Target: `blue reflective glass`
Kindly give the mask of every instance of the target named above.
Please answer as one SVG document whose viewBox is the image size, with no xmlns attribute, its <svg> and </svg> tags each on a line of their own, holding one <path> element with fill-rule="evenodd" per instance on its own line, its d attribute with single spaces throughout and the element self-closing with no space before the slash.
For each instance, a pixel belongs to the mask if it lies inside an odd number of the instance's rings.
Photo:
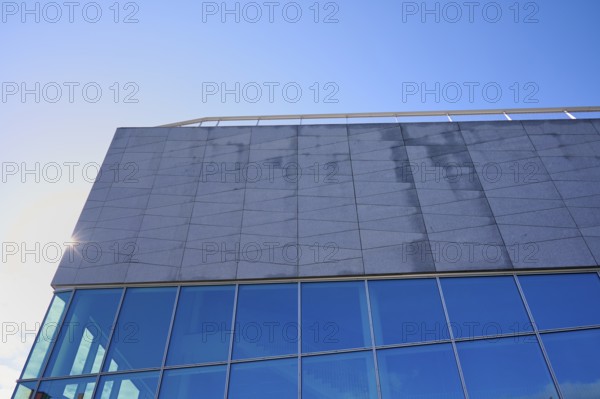
<svg viewBox="0 0 600 399">
<path fill-rule="evenodd" d="M 542 334 L 542 340 L 565 399 L 578 398 L 590 398 L 597 397 L 600 390 L 600 330 L 586 330 L 573 332 Z"/>
<path fill-rule="evenodd" d="M 48 357 L 50 344 L 55 340 L 59 325 L 72 292 L 63 292 L 55 295 L 48 310 L 47 314 L 39 332 L 22 374 L 22 379 L 38 378 L 43 364 Z"/>
<path fill-rule="evenodd" d="M 119 289 L 107 289 L 105 290 L 77 290 L 69 308 L 45 373 L 46 376 L 63 376 L 96 373 L 100 371 L 101 363 L 105 353 L 109 334 L 113 324 L 117 308 L 123 291 Z"/>
<path fill-rule="evenodd" d="M 302 399 L 327 399 L 331 398 L 368 399 L 377 398 L 377 393 L 374 369 L 374 363 L 372 351 L 364 351 L 331 355 L 302 357 Z"/>
<path fill-rule="evenodd" d="M 112 371 L 160 367 L 163 359 L 168 331 L 170 326 L 176 292 L 176 288 L 171 287 L 167 288 L 136 288 L 127 290 L 111 342 L 111 346 L 104 367 L 104 371 Z"/>
<path fill-rule="evenodd" d="M 376 345 L 381 345 L 449 339 L 449 334 L 437 284 L 435 279 L 418 279 L 411 280 L 372 281 L 368 283 Z"/>
<path fill-rule="evenodd" d="M 464 398 L 463 391 L 453 350 L 451 344 L 437 344 L 393 349 L 379 350 L 377 355 L 382 396 L 383 399 L 394 398 L 411 398 L 434 399 L 440 398 L 455 399 Z"/>
<path fill-rule="evenodd" d="M 159 372 L 144 372 L 146 373 L 124 374 L 101 377 L 99 386 L 94 397 L 96 399 L 154 399 L 158 383 Z"/>
<path fill-rule="evenodd" d="M 22 383 L 17 385 L 13 394 L 12 399 L 33 399 L 33 394 L 35 390 L 37 382 L 25 382 L 27 383 Z"/>
<path fill-rule="evenodd" d="M 540 398 L 559 398 L 535 336 L 524 336 L 499 339 L 463 342 L 457 343 L 458 354 L 463 372 L 468 393 L 471 399 Z"/>
<path fill-rule="evenodd" d="M 297 284 L 274 284 L 270 285 L 239 286 L 237 309 L 235 338 L 233 355 L 233 359 L 262 357 L 297 353 L 298 327 L 298 301 Z"/>
<path fill-rule="evenodd" d="M 520 276 L 519 280 L 535 321 L 539 329 L 548 329 L 595 325 L 600 325 L 600 280 L 597 274 L 557 274 L 553 275 Z"/>
<path fill-rule="evenodd" d="M 495 277 L 441 278 L 443 293 L 447 307 L 450 323 L 456 338 L 468 338 L 484 336 L 497 336 L 501 334 L 514 334 L 520 332 L 533 332 L 532 326 L 514 280 L 511 276 Z"/>
<path fill-rule="evenodd" d="M 40 398 L 65 399 L 91 399 L 96 382 L 96 377 L 92 378 L 82 378 L 63 380 L 51 380 L 42 382 L 36 396 Z"/>
<path fill-rule="evenodd" d="M 298 362 L 297 358 L 287 359 L 234 364 L 232 364 L 231 371 L 228 399 L 253 399 L 276 398 L 293 398 L 298 396 Z"/>
<path fill-rule="evenodd" d="M 219 398 L 224 398 L 226 376 L 227 366 L 214 366 L 212 367 L 201 367 L 197 368 L 169 370 L 165 371 L 162 379 L 159 398 L 162 399 L 171 399 L 176 398 L 180 399 Z"/>
<path fill-rule="evenodd" d="M 169 365 L 191 364 L 208 362 L 225 361 L 228 357 L 235 290 L 235 286 L 217 286 L 213 287 L 183 287 L 180 293 L 174 325 L 171 337 L 167 361 Z"/>
<path fill-rule="evenodd" d="M 302 352 L 314 352 L 370 346 L 370 330 L 367 311 L 365 286 L 364 282 L 330 282 L 326 283 L 302 283 Z"/>
</svg>

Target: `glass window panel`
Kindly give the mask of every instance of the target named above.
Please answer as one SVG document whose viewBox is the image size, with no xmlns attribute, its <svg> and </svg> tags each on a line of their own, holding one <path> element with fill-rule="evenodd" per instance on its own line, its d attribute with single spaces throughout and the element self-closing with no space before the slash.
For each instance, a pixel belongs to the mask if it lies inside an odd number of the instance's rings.
<svg viewBox="0 0 600 399">
<path fill-rule="evenodd" d="M 369 281 L 369 290 L 376 344 L 382 345 L 450 339 L 437 284 L 435 279 Z"/>
<path fill-rule="evenodd" d="M 228 398 L 231 399 L 253 399 L 276 398 L 293 398 L 298 396 L 298 362 L 297 358 L 286 359 L 245 363 L 233 364 L 231 368 L 230 384 Z"/>
<path fill-rule="evenodd" d="M 56 335 L 58 331 L 58 326 L 65 311 L 71 292 L 62 292 L 55 295 L 48 310 L 47 314 L 42 325 L 28 359 L 21 378 L 26 379 L 37 378 L 40 374 L 42 365 L 49 355 L 49 348 L 51 343 L 56 339 Z"/>
<path fill-rule="evenodd" d="M 370 346 L 370 330 L 367 311 L 365 287 L 364 282 L 307 283 L 302 284 L 302 352 L 313 352 L 362 347 Z"/>
<path fill-rule="evenodd" d="M 298 327 L 298 299 L 297 284 L 272 284 L 270 285 L 243 285 L 239 287 L 236 320 L 236 328 L 233 355 L 234 359 L 251 358 L 291 354 L 297 353 Z"/>
<path fill-rule="evenodd" d="M 520 332 L 533 332 L 532 326 L 514 280 L 512 276 L 502 276 L 500 277 L 484 277 L 450 278 L 441 279 L 442 288 L 447 307 L 450 323 L 456 338 L 469 338 L 485 336 L 497 336 L 501 334 L 514 334 Z"/>
<path fill-rule="evenodd" d="M 451 344 L 439 344 L 391 349 L 379 350 L 377 354 L 382 395 L 383 399 L 393 398 L 448 399 L 463 399 L 464 395 L 453 350 Z"/>
<path fill-rule="evenodd" d="M 173 330 L 168 355 L 167 364 L 172 365 L 190 364 L 221 361 L 226 361 L 228 356 L 235 291 L 235 286 L 217 286 L 213 287 L 186 287 L 182 288 L 179 298 Z"/>
<path fill-rule="evenodd" d="M 145 372 L 147 373 L 126 374 L 111 376 L 105 376 L 101 378 L 99 386 L 95 396 L 96 399 L 154 399 L 158 382 L 159 372 Z"/>
<path fill-rule="evenodd" d="M 470 399 L 531 398 L 558 398 L 555 388 L 535 336 L 523 336 L 500 339 L 462 342 L 457 343 L 458 353 Z"/>
<path fill-rule="evenodd" d="M 539 329 L 548 329 L 595 325 L 600 325 L 600 280 L 597 274 L 557 274 L 553 275 L 520 276 L 519 280 L 535 321 Z"/>
<path fill-rule="evenodd" d="M 104 356 L 105 350 L 116 312 L 123 290 L 119 289 L 105 289 L 101 290 L 77 290 L 69 308 L 45 373 L 48 376 L 63 376 L 95 373 L 100 371 L 100 364 Z"/>
<path fill-rule="evenodd" d="M 176 292 L 175 286 L 167 288 L 136 288 L 127 290 L 124 299 L 107 359 L 104 366 L 104 371 L 114 371 L 158 367 L 162 365 L 168 331 L 170 326 Z"/>
<path fill-rule="evenodd" d="M 35 390 L 36 386 L 36 382 L 25 382 L 27 383 L 22 383 L 17 385 L 14 393 L 12 397 L 12 399 L 33 399 L 33 394 Z"/>
<path fill-rule="evenodd" d="M 176 398 L 180 399 L 219 398 L 223 398 L 225 389 L 227 366 L 214 366 L 212 367 L 203 367 L 187 369 L 168 370 L 164 373 L 161 385 L 159 399 L 171 399 Z"/>
<path fill-rule="evenodd" d="M 365 351 L 332 355 L 303 357 L 302 362 L 302 399 L 327 399 L 331 398 L 364 399 L 376 398 L 377 394 L 372 351 Z"/>
<path fill-rule="evenodd" d="M 586 330 L 581 331 L 547 334 L 542 334 L 542 340 L 565 399 L 578 398 L 592 398 L 597 397 L 600 390 L 600 330 Z"/>
<path fill-rule="evenodd" d="M 42 382 L 35 398 L 62 399 L 91 399 L 97 378 L 76 378 L 78 379 L 58 380 L 51 380 Z"/>
</svg>

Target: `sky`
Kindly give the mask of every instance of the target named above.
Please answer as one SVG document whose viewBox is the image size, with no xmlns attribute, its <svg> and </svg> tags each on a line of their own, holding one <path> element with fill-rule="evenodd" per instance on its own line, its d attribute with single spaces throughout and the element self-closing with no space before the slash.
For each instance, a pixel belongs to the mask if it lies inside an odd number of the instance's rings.
<svg viewBox="0 0 600 399">
<path fill-rule="evenodd" d="M 439 1 L 269 1 L 96 1 L 55 2 L 49 1 L 0 2 L 0 167 L 0 254 L 2 261 L 0 268 L 0 398 L 9 398 L 52 295 L 50 283 L 59 261 L 61 249 L 69 238 L 117 126 L 152 126 L 206 116 L 513 108 L 600 105 L 600 54 L 598 50 L 600 2 L 596 1 Z"/>
</svg>

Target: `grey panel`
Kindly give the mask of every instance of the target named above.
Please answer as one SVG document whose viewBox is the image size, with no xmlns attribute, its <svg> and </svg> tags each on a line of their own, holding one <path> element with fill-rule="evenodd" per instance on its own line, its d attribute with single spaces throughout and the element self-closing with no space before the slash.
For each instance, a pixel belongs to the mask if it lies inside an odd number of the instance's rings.
<svg viewBox="0 0 600 399">
<path fill-rule="evenodd" d="M 446 271 L 595 266 L 600 258 L 600 120 L 549 120 L 545 121 L 281 126 L 186 128 L 120 128 L 116 132 L 102 167 L 102 174 L 92 188 L 73 234 L 87 252 L 64 255 L 52 285 L 273 278 L 416 273 Z M 114 164 L 122 168 L 115 175 Z"/>
</svg>

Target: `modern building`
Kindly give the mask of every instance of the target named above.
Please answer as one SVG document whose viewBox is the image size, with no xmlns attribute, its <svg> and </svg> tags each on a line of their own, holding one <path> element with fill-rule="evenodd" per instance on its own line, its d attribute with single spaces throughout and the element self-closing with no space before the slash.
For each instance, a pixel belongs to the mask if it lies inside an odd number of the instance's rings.
<svg viewBox="0 0 600 399">
<path fill-rule="evenodd" d="M 255 126 L 208 126 L 200 120 L 160 128 L 118 128 L 73 234 L 74 246 L 65 253 L 51 285 L 56 291 L 13 398 L 91 399 L 264 398 L 519 398 L 524 399 L 599 398 L 600 385 L 600 119 L 574 119 L 576 108 L 562 114 L 539 115 L 537 120 L 515 120 L 519 113 L 559 110 L 516 110 L 451 113 L 447 122 L 406 123 L 392 119 L 405 114 L 363 115 L 393 118 L 388 122 L 353 122 L 354 114 L 337 125 L 288 121 L 295 117 L 255 118 Z M 457 121 L 461 114 L 498 114 L 504 121 Z"/>
</svg>

